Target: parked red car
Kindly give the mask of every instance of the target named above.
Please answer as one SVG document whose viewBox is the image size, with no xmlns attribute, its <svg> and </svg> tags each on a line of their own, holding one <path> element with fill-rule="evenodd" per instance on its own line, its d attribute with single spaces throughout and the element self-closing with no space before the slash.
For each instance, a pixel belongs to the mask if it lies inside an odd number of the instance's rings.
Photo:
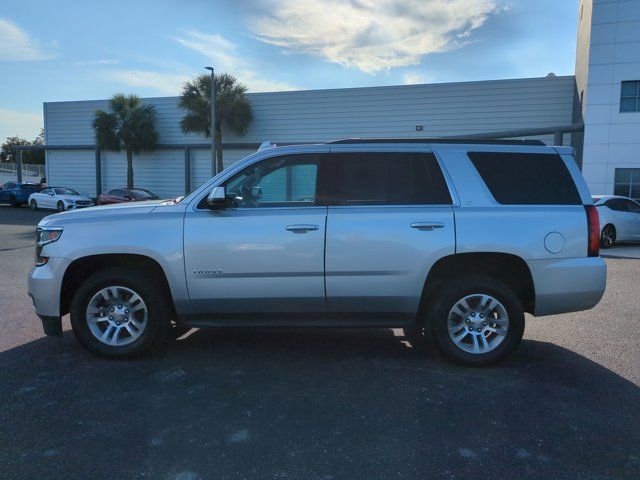
<svg viewBox="0 0 640 480">
<path fill-rule="evenodd" d="M 158 199 L 158 196 L 148 190 L 139 188 L 127 189 L 129 188 L 120 188 L 111 190 L 98 196 L 96 204 L 101 205 L 140 201 Z"/>
</svg>

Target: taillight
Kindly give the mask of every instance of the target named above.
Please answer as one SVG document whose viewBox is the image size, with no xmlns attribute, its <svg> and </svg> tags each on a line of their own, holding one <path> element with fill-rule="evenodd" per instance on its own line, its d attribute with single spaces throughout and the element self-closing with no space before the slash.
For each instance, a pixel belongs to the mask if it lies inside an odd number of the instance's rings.
<svg viewBox="0 0 640 480">
<path fill-rule="evenodd" d="M 599 215 L 595 206 L 591 205 L 586 205 L 585 207 L 587 216 L 588 234 L 588 257 L 595 257 L 599 256 L 600 241 L 599 236 L 600 232 L 599 223 Z"/>
</svg>

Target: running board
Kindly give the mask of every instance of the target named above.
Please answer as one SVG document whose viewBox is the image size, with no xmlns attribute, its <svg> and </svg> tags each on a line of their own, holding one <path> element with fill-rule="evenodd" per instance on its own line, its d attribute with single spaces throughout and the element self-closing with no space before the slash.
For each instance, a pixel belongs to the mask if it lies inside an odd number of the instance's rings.
<svg viewBox="0 0 640 480">
<path fill-rule="evenodd" d="M 399 328 L 413 325 L 416 320 L 415 315 L 400 313 L 375 314 L 369 313 L 339 314 L 289 313 L 271 314 L 227 314 L 193 315 L 181 316 L 179 320 L 180 325 L 195 328 L 259 327 L 334 328 Z"/>
</svg>

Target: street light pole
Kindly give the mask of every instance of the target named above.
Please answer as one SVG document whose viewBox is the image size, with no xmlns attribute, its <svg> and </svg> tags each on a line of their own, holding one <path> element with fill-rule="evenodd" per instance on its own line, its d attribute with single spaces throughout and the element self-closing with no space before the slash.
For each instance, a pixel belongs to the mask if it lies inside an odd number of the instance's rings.
<svg viewBox="0 0 640 480">
<path fill-rule="evenodd" d="M 211 74 L 211 122 L 210 126 L 211 140 L 212 159 L 211 172 L 212 176 L 216 176 L 218 172 L 218 168 L 216 156 L 215 134 L 216 116 L 216 97 L 215 78 L 214 67 L 205 67 L 205 69 L 210 70 Z"/>
</svg>

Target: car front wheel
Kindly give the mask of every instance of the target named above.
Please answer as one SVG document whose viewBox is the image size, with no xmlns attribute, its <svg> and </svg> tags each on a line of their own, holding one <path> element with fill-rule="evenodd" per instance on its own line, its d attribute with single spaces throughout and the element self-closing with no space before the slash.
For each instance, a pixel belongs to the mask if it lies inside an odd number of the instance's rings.
<svg viewBox="0 0 640 480">
<path fill-rule="evenodd" d="M 57 202 L 57 207 L 56 207 L 58 212 L 62 212 L 65 211 L 65 207 L 64 202 L 60 201 Z"/>
<path fill-rule="evenodd" d="M 35 199 L 32 199 L 30 202 L 30 208 L 33 210 L 37 210 L 38 208 L 38 207 L 37 203 Z"/>
<path fill-rule="evenodd" d="M 136 270 L 110 269 L 96 273 L 83 282 L 73 297 L 70 310 L 72 327 L 75 335 L 84 346 L 98 355 L 115 358 L 124 358 L 138 355 L 164 342 L 168 337 L 171 329 L 170 312 L 163 289 L 155 280 Z"/>
<path fill-rule="evenodd" d="M 512 353 L 521 341 L 524 331 L 524 312 L 519 298 L 510 287 L 498 280 L 483 276 L 468 276 L 458 279 L 453 279 L 438 292 L 427 307 L 427 329 L 441 352 L 454 361 L 470 366 L 482 366 L 498 362 Z"/>
</svg>

